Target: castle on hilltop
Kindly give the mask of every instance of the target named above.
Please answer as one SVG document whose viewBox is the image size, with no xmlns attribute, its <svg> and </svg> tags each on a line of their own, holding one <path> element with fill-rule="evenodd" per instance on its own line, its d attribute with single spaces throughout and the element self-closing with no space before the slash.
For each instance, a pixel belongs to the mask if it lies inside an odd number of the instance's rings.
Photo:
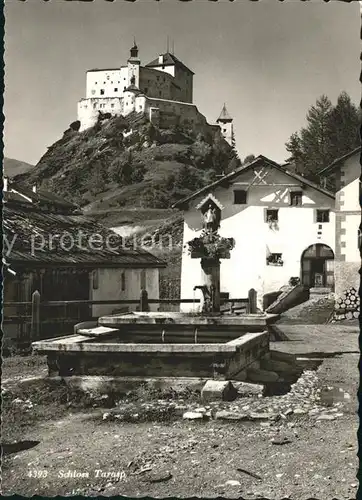
<svg viewBox="0 0 362 500">
<path fill-rule="evenodd" d="M 192 126 L 197 129 L 202 130 L 208 125 L 206 119 L 192 102 L 193 98 L 193 72 L 173 54 L 169 52 L 160 55 L 145 66 L 141 66 L 136 43 L 134 43 L 126 66 L 110 69 L 94 69 L 87 71 L 86 82 L 86 98 L 81 99 L 78 103 L 78 119 L 81 124 L 80 130 L 84 130 L 95 125 L 98 119 L 99 113 L 126 116 L 133 112 L 145 114 L 152 123 L 168 126 L 179 124 Z M 225 139 L 231 144 L 232 136 L 232 119 L 224 106 L 216 126 L 221 132 Z"/>
</svg>

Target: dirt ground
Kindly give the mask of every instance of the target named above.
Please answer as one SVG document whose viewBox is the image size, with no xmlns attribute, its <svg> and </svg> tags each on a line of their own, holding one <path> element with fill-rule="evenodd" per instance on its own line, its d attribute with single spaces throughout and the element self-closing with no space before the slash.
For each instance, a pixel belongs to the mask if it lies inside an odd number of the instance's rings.
<svg viewBox="0 0 362 500">
<path fill-rule="evenodd" d="M 162 497 L 185 497 L 270 498 L 329 498 L 348 499 L 355 498 L 357 493 L 357 426 L 358 354 L 350 352 L 325 359 L 317 371 L 318 385 L 329 389 L 321 401 L 335 417 L 321 420 L 295 412 L 275 421 L 234 421 L 208 420 L 184 421 L 182 417 L 166 422 L 129 422 L 104 420 L 103 415 L 108 410 L 97 407 L 70 407 L 65 392 L 54 391 L 54 398 L 42 398 L 40 389 L 19 389 L 17 376 L 28 377 L 44 374 L 45 366 L 44 358 L 4 358 L 3 373 L 5 392 L 31 402 L 17 411 L 5 412 L 3 427 L 4 440 L 38 440 L 39 444 L 32 448 L 4 456 L 2 471 L 2 494 L 37 495 L 114 495 Z M 271 406 L 278 403 L 278 396 L 261 399 Z M 289 437 L 283 444 L 274 441 L 277 436 Z M 237 404 L 253 404 L 253 398 L 240 398 L 245 400 Z"/>
</svg>

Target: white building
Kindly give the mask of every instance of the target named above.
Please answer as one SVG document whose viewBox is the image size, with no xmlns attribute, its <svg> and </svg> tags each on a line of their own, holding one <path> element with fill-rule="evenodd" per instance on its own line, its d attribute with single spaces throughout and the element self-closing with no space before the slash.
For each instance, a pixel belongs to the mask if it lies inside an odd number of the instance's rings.
<svg viewBox="0 0 362 500">
<path fill-rule="evenodd" d="M 126 65 L 116 68 L 88 70 L 86 76 L 86 97 L 78 102 L 78 119 L 81 123 L 80 132 L 96 124 L 100 113 L 116 116 L 126 116 L 132 112 L 143 113 L 153 123 L 158 124 L 163 123 L 169 126 L 181 124 L 186 126 L 190 125 L 196 130 L 203 132 L 207 124 L 206 118 L 193 103 L 193 72 L 173 54 L 166 52 L 143 67 L 138 56 L 138 48 L 135 43 L 130 52 L 130 56 Z M 232 121 L 228 115 L 226 123 L 224 121 L 225 115 L 220 116 L 216 128 L 230 144 L 231 139 Z"/>
<path fill-rule="evenodd" d="M 336 220 L 335 243 L 335 291 L 337 296 L 341 298 L 348 288 L 353 287 L 357 290 L 359 289 L 360 279 L 359 270 L 361 267 L 361 256 L 360 251 L 361 243 L 360 238 L 361 216 L 361 185 L 360 181 L 361 171 L 360 156 L 361 158 L 361 146 L 333 162 L 332 164 L 319 173 L 325 180 L 325 184 L 335 184 L 336 198 L 335 214 Z"/>
<path fill-rule="evenodd" d="M 221 261 L 220 290 L 231 298 L 247 298 L 249 289 L 254 288 L 258 294 L 258 306 L 262 307 L 263 294 L 277 291 L 293 277 L 299 277 L 302 283 L 310 287 L 318 286 L 333 289 L 334 285 L 335 219 L 334 208 L 334 194 L 307 180 L 286 170 L 276 163 L 260 155 L 252 163 L 233 172 L 176 204 L 177 207 L 184 210 L 184 244 L 201 234 L 202 228 L 202 219 L 199 207 L 211 203 L 217 209 L 221 209 L 220 235 L 224 237 L 234 237 L 236 246 L 231 252 L 231 258 Z M 181 298 L 192 298 L 194 294 L 193 287 L 200 284 L 201 271 L 199 259 L 192 259 L 184 247 L 182 258 L 181 285 Z M 185 305 L 184 310 L 194 308 L 192 303 L 189 307 Z"/>
</svg>

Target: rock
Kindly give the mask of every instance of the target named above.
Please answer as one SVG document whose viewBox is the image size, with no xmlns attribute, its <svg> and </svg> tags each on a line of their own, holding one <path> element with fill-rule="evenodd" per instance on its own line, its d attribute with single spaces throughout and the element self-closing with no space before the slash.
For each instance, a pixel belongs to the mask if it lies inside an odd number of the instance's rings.
<svg viewBox="0 0 362 500">
<path fill-rule="evenodd" d="M 248 396 L 262 394 L 264 389 L 264 386 L 260 384 L 256 384 L 244 382 L 233 382 L 234 387 L 238 390 L 237 391 L 238 395 L 243 396 Z"/>
<path fill-rule="evenodd" d="M 239 421 L 243 420 L 247 420 L 249 419 L 247 414 L 245 413 L 232 412 L 225 410 L 220 410 L 216 412 L 215 417 L 216 419 L 225 420 Z"/>
<path fill-rule="evenodd" d="M 250 412 L 248 415 L 248 419 L 253 421 L 264 420 L 277 420 L 279 416 L 279 414 L 275 413 L 261 413 L 263 412 L 258 413 L 254 412 Z"/>
<path fill-rule="evenodd" d="M 286 436 L 277 436 L 271 439 L 271 443 L 275 445 L 281 445 L 288 444 L 292 442 L 293 441 Z"/>
<path fill-rule="evenodd" d="M 190 412 L 185 412 L 183 415 L 183 419 L 192 420 L 202 420 L 204 417 L 202 413 L 201 412 L 197 412 L 189 411 Z"/>
<path fill-rule="evenodd" d="M 153 483 L 157 483 L 166 481 L 170 480 L 173 476 L 172 475 L 169 471 L 161 472 L 159 472 L 155 471 L 155 472 L 148 474 L 145 478 L 148 482 Z"/>
<path fill-rule="evenodd" d="M 323 414 L 317 417 L 318 422 L 319 421 L 322 420 L 327 420 L 332 421 L 330 420 L 335 420 L 335 415 L 331 415 Z"/>
<path fill-rule="evenodd" d="M 203 401 L 216 401 L 220 400 L 225 401 L 232 401 L 236 399 L 237 395 L 237 391 L 230 381 L 226 381 L 208 380 L 202 389 L 201 393 L 201 397 Z"/>
<path fill-rule="evenodd" d="M 241 486 L 241 483 L 237 480 L 228 480 L 227 482 L 226 480 L 225 486 Z"/>
<path fill-rule="evenodd" d="M 102 419 L 105 420 L 109 420 L 111 415 L 109 412 L 107 412 L 103 414 Z"/>
<path fill-rule="evenodd" d="M 301 408 L 295 408 L 294 410 L 294 414 L 305 414 L 307 411 Z"/>
</svg>

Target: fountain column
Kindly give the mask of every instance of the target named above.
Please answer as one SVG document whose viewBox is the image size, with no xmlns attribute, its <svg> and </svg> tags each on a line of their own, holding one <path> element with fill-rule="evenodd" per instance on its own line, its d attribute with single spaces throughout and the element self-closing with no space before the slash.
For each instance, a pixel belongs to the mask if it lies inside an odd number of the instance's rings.
<svg viewBox="0 0 362 500">
<path fill-rule="evenodd" d="M 204 303 L 202 308 L 202 312 L 207 313 L 220 313 L 220 260 L 230 258 L 230 251 L 234 246 L 234 242 L 233 238 L 224 238 L 219 235 L 218 230 L 220 226 L 221 210 L 215 203 L 207 202 L 208 209 L 202 214 L 203 228 L 201 235 L 188 242 L 191 258 L 197 258 L 201 260 L 201 284 L 194 287 L 194 290 L 199 289 L 203 292 Z M 203 211 L 204 202 L 200 206 Z"/>
<path fill-rule="evenodd" d="M 202 286 L 206 287 L 209 295 L 208 300 L 208 306 L 209 312 L 220 312 L 220 260 L 213 258 L 201 258 L 201 276 Z M 207 297 L 205 297 L 205 301 L 207 301 Z"/>
</svg>

